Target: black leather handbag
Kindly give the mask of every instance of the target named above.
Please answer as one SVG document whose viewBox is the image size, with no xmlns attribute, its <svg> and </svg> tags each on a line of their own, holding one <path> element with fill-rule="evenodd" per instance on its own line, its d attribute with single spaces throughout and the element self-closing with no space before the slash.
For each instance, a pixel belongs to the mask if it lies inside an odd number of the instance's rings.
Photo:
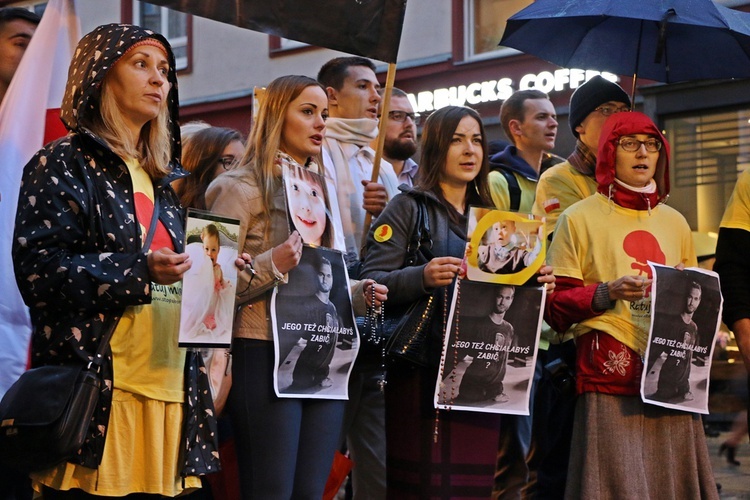
<svg viewBox="0 0 750 500">
<path fill-rule="evenodd" d="M 435 299 L 434 295 L 429 295 L 412 303 L 393 330 L 386 344 L 386 354 L 390 361 L 403 362 L 418 366 L 428 366 L 428 352 L 426 344 L 433 315 Z"/>
<path fill-rule="evenodd" d="M 0 461 L 4 466 L 24 472 L 40 471 L 54 466 L 72 457 L 83 445 L 97 404 L 102 382 L 98 372 L 104 357 L 104 353 L 120 317 L 112 316 L 105 325 L 103 337 L 95 356 L 88 366 L 82 364 L 70 365 L 48 365 L 26 371 L 9 389 L 0 402 Z"/>
</svg>

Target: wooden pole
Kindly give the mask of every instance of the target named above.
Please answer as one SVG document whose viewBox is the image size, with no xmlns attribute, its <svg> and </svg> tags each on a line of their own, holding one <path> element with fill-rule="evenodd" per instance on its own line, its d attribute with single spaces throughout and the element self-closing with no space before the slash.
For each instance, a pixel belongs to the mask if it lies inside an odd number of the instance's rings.
<svg viewBox="0 0 750 500">
<path fill-rule="evenodd" d="M 389 63 L 388 68 L 385 88 L 382 100 L 381 116 L 379 126 L 377 146 L 373 163 L 373 169 L 371 177 L 371 182 L 377 182 L 379 177 L 380 164 L 381 164 L 385 138 L 385 128 L 387 124 L 392 91 L 395 81 L 396 67 L 396 63 Z M 364 228 L 361 240 L 361 247 L 364 247 L 367 237 L 372 219 L 372 214 L 367 212 L 364 224 Z"/>
</svg>

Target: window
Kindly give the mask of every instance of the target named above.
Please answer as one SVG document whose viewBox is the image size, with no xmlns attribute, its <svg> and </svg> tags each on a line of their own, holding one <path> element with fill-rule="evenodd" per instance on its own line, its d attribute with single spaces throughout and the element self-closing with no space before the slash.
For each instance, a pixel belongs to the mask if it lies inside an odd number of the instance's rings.
<svg viewBox="0 0 750 500">
<path fill-rule="evenodd" d="M 665 120 L 666 135 L 672 148 L 671 189 L 669 204 L 685 216 L 692 229 L 703 232 L 718 231 L 720 221 L 739 174 L 750 166 L 750 108 L 669 118 Z"/>
<path fill-rule="evenodd" d="M 514 50 L 498 46 L 506 25 L 507 19 L 520 10 L 531 4 L 533 0 L 465 0 L 465 59 L 471 59 L 500 56 L 515 52 Z"/>
<path fill-rule="evenodd" d="M 280 37 L 273 35 L 269 35 L 269 53 L 270 57 L 274 57 L 283 55 L 292 54 L 308 50 L 315 47 L 303 42 Z"/>
<path fill-rule="evenodd" d="M 171 45 L 176 59 L 176 67 L 177 71 L 187 69 L 189 60 L 188 27 L 188 14 L 144 2 L 136 1 L 133 5 L 133 23 L 161 34 L 167 38 Z"/>
</svg>

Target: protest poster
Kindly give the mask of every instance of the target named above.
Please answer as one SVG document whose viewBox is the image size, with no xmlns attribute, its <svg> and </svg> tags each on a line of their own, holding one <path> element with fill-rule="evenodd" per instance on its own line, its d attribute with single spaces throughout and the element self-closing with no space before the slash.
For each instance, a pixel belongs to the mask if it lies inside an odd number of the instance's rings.
<svg viewBox="0 0 750 500">
<path fill-rule="evenodd" d="M 348 277 L 342 252 L 304 245 L 299 264 L 288 273 L 288 282 L 275 287 L 271 301 L 271 315 L 275 349 L 274 388 L 278 397 L 293 397 L 327 399 L 348 399 L 348 379 L 359 348 L 359 338 L 352 308 Z"/>
<path fill-rule="evenodd" d="M 470 280 L 501 284 L 522 285 L 535 275 L 544 262 L 546 254 L 546 242 L 544 226 L 544 219 L 532 215 L 471 206 L 470 209 L 467 234 L 466 261 L 466 277 Z"/>
<path fill-rule="evenodd" d="M 437 408 L 480 412 L 528 415 L 530 391 L 534 373 L 546 294 L 544 287 L 525 287 L 477 282 L 459 279 L 456 283 L 448 319 L 442 358 L 434 395 L 434 402 Z"/>
<path fill-rule="evenodd" d="M 284 179 L 284 190 L 290 231 L 295 230 L 299 233 L 304 243 L 313 246 L 320 246 L 328 248 L 344 249 L 343 230 L 338 222 L 341 218 L 333 216 L 332 198 L 328 193 L 336 193 L 335 188 L 332 184 L 332 180 L 305 167 L 286 161 L 282 157 L 282 175 Z"/>
<path fill-rule="evenodd" d="M 189 254 L 192 266 L 185 274 L 182 281 L 182 296 L 179 338 L 179 347 L 202 347 L 227 348 L 231 345 L 237 275 L 235 263 L 240 245 L 239 236 L 245 234 L 240 228 L 240 220 L 188 208 L 186 223 L 186 237 L 185 252 Z"/>
<path fill-rule="evenodd" d="M 649 262 L 653 278 L 652 289 L 652 306 L 651 322 L 640 389 L 643 401 L 663 407 L 704 414 L 708 414 L 708 400 L 711 363 L 716 335 L 719 329 L 723 304 L 718 275 L 712 271 L 696 268 L 681 270 Z"/>
</svg>

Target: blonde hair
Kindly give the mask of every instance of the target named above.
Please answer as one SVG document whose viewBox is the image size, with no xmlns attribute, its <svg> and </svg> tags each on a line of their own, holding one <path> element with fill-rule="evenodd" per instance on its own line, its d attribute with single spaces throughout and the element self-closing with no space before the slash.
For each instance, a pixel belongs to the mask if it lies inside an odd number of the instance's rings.
<svg viewBox="0 0 750 500">
<path fill-rule="evenodd" d="M 276 153 L 280 148 L 285 115 L 290 103 L 300 95 L 305 88 L 312 86 L 317 86 L 325 91 L 320 83 L 309 77 L 297 75 L 290 75 L 277 78 L 269 84 L 259 107 L 258 113 L 249 135 L 246 149 L 241 162 L 241 168 L 248 168 L 255 174 L 266 207 L 273 207 L 273 196 L 276 188 L 275 184 L 281 173 L 281 168 L 276 162 Z M 266 210 L 265 215 L 270 221 L 270 211 Z M 316 163 L 323 165 L 319 158 L 315 158 Z"/>
<path fill-rule="evenodd" d="M 94 112 L 88 128 L 104 140 L 115 153 L 124 159 L 136 159 L 151 178 L 161 178 L 167 175 L 170 171 L 169 165 L 172 158 L 172 146 L 169 123 L 168 99 L 165 99 L 157 116 L 145 124 L 141 129 L 137 143 L 133 144 L 126 133 L 127 127 L 118 100 L 108 86 L 109 72 L 102 82 L 98 113 Z"/>
</svg>

